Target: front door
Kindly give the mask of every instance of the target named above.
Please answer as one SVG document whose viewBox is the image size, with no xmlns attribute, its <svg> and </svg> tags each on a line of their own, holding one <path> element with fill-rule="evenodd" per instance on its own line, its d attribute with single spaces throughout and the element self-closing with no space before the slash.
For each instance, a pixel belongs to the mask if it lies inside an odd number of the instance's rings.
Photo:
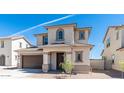
<svg viewBox="0 0 124 93">
<path fill-rule="evenodd" d="M 60 70 L 61 66 L 60 68 L 60 64 L 64 62 L 64 53 L 57 53 L 57 67 L 56 65 L 57 70 Z"/>
</svg>

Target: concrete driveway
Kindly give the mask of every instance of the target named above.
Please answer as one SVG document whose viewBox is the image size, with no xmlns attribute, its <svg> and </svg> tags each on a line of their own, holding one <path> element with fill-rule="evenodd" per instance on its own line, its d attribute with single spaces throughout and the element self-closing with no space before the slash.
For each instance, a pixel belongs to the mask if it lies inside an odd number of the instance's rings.
<svg viewBox="0 0 124 93">
<path fill-rule="evenodd" d="M 10 68 L 2 66 L 0 66 L 0 79 L 5 78 L 28 78 L 29 76 L 41 73 L 43 71 L 40 69 L 22 69 Z"/>
<path fill-rule="evenodd" d="M 13 67 L 14 68 L 8 67 L 0 66 L 0 79 L 5 78 L 34 78 L 38 79 L 36 78 L 41 79 L 62 79 L 60 78 L 65 79 L 121 79 L 121 72 L 113 70 L 94 70 L 88 74 L 75 74 L 71 75 L 71 78 L 70 75 L 61 74 L 60 72 L 54 72 L 52 71 L 47 73 L 43 73 L 41 69 L 17 69 Z"/>
</svg>

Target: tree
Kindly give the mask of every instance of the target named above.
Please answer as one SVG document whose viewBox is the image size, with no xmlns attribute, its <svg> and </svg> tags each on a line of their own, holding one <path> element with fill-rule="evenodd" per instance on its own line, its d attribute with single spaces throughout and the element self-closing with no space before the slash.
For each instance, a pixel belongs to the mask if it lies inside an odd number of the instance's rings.
<svg viewBox="0 0 124 93">
<path fill-rule="evenodd" d="M 124 66 L 124 59 L 123 61 L 119 61 L 119 63 L 122 73 L 122 78 L 123 78 Z"/>
<path fill-rule="evenodd" d="M 62 69 L 63 69 L 65 73 L 70 74 L 72 73 L 73 67 L 73 63 L 70 61 L 66 59 L 65 59 L 63 64 L 62 62 Z"/>
</svg>

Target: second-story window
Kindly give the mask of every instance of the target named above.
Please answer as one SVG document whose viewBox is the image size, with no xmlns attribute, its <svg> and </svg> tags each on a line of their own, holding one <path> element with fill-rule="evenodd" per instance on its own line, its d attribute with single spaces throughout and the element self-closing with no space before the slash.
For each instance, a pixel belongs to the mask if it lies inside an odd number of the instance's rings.
<svg viewBox="0 0 124 93">
<path fill-rule="evenodd" d="M 63 41 L 64 39 L 64 30 L 62 29 L 58 29 L 56 33 L 56 40 L 59 41 Z"/>
<path fill-rule="evenodd" d="M 22 47 L 22 43 L 20 41 L 19 46 L 21 49 Z"/>
<path fill-rule="evenodd" d="M 85 32 L 79 32 L 79 40 L 84 40 L 85 38 Z"/>
<path fill-rule="evenodd" d="M 29 47 L 27 43 L 26 46 L 27 49 Z"/>
<path fill-rule="evenodd" d="M 4 48 L 4 41 L 1 41 L 1 48 Z"/>
<path fill-rule="evenodd" d="M 43 38 L 43 45 L 47 45 L 48 43 L 48 38 L 49 37 L 45 36 Z"/>
<path fill-rule="evenodd" d="M 106 47 L 108 48 L 110 45 L 110 37 L 109 37 L 106 42 Z"/>
</svg>

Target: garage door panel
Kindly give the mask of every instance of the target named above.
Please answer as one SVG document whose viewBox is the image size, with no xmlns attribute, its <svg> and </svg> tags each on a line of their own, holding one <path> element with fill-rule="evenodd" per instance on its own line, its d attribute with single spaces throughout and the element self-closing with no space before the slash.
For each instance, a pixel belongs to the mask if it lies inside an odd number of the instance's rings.
<svg viewBox="0 0 124 93">
<path fill-rule="evenodd" d="M 40 68 L 41 69 L 42 68 L 43 60 L 43 56 L 39 55 L 31 55 L 27 56 L 23 56 L 23 63 L 22 61 L 23 65 L 22 63 L 23 67 L 24 68 Z"/>
</svg>

